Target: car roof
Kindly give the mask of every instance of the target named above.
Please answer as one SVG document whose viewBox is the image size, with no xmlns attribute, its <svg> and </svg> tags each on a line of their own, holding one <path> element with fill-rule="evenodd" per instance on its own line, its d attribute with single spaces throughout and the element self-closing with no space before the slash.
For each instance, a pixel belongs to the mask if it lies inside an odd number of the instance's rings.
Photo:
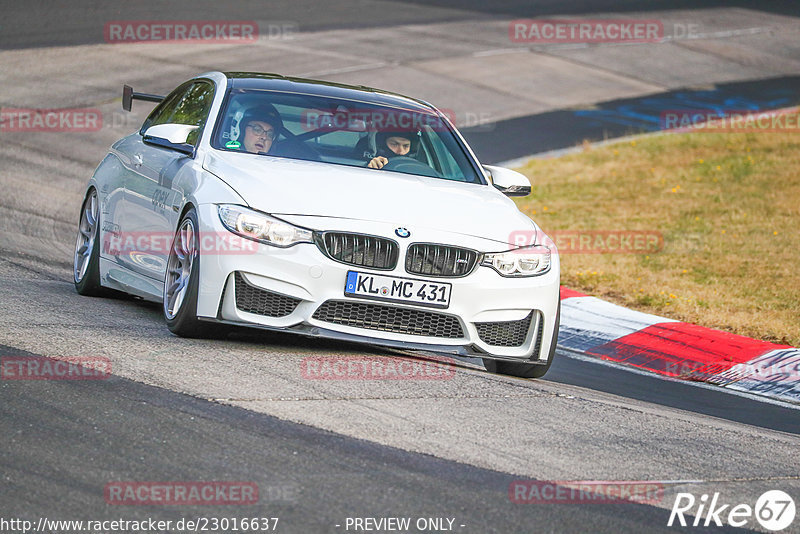
<svg viewBox="0 0 800 534">
<path fill-rule="evenodd" d="M 223 73 L 228 79 L 229 87 L 236 89 L 245 89 L 268 90 L 314 95 L 352 100 L 412 109 L 416 111 L 429 112 L 437 112 L 436 108 L 427 102 L 391 92 L 365 86 L 357 86 L 318 80 L 284 76 L 279 74 L 271 73 L 237 72 L 227 72 Z"/>
</svg>

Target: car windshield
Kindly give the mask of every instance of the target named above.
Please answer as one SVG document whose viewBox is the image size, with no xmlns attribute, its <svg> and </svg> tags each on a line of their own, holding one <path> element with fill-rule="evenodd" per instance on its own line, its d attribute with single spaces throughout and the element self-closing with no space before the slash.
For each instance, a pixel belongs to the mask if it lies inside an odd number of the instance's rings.
<svg viewBox="0 0 800 534">
<path fill-rule="evenodd" d="M 217 149 L 361 167 L 367 167 L 374 158 L 382 158 L 382 169 L 373 171 L 379 173 L 386 170 L 472 183 L 482 183 L 476 167 L 448 123 L 435 113 L 421 108 L 410 109 L 316 95 L 245 89 L 233 89 L 227 94 L 211 145 Z"/>
</svg>

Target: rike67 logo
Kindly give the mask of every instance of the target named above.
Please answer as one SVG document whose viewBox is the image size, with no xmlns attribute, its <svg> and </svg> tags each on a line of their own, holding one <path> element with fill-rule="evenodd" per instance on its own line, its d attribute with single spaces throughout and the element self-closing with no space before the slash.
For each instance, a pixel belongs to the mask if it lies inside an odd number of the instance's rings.
<svg viewBox="0 0 800 534">
<path fill-rule="evenodd" d="M 722 500 L 719 492 L 715 492 L 709 500 L 709 495 L 703 494 L 698 500 L 692 493 L 678 493 L 670 514 L 667 526 L 679 525 L 684 527 L 689 526 L 684 514 L 695 517 L 690 526 L 697 527 L 722 526 L 726 524 L 735 527 L 743 527 L 754 518 L 767 531 L 780 531 L 791 525 L 796 515 L 796 508 L 794 500 L 786 492 L 779 490 L 769 490 L 762 494 L 757 500 L 754 507 L 744 503 L 733 505 Z"/>
</svg>

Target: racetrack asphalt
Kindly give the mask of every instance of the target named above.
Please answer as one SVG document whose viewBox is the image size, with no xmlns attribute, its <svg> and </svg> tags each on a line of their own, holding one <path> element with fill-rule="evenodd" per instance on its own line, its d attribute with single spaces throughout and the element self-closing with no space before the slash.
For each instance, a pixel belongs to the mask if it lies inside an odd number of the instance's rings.
<svg viewBox="0 0 800 534">
<path fill-rule="evenodd" d="M 509 485 L 521 477 L 380 445 L 138 383 L 115 377 L 101 381 L 4 382 L 0 387 L 0 410 L 4 428 L 3 488 L 0 492 L 2 517 L 26 519 L 36 523 L 40 517 L 68 520 L 173 520 L 202 517 L 277 517 L 282 532 L 343 532 L 348 517 L 452 518 L 455 532 L 557 532 L 580 531 L 591 525 L 594 532 L 640 531 L 667 532 L 668 510 L 637 503 L 589 504 L 515 504 L 509 500 Z M 214 479 L 257 483 L 259 502 L 231 511 L 227 506 L 137 507 L 106 504 L 103 490 L 106 484 L 122 481 L 178 481 Z M 16 349 L 1 347 L 0 355 L 22 355 Z"/>
<path fill-rule="evenodd" d="M 0 517 L 72 519 L 221 516 L 281 516 L 281 532 L 342 532 L 346 517 L 455 517 L 458 532 L 577 532 L 664 531 L 677 492 L 720 493 L 727 502 L 752 504 L 767 489 L 782 489 L 800 500 L 800 409 L 635 373 L 559 353 L 550 373 L 543 380 L 524 380 L 492 375 L 467 361 L 459 362 L 451 378 L 438 381 L 307 380 L 301 373 L 304 357 L 414 357 L 393 352 L 291 336 L 242 331 L 218 340 L 186 340 L 173 337 L 163 324 L 159 307 L 132 299 L 94 299 L 77 296 L 70 281 L 72 246 L 82 188 L 109 144 L 140 122 L 148 108 L 143 106 L 97 133 L 3 133 L 0 149 L 0 356 L 68 357 L 99 356 L 110 358 L 113 377 L 97 381 L 0 381 L 0 434 L 3 445 Z M 59 47 L 56 16 L 41 32 L 2 57 L 12 68 L 4 72 L 2 106 L 97 106 L 117 121 L 119 84 L 134 77 L 155 93 L 185 77 L 236 56 L 241 65 L 261 69 L 272 60 L 312 72 L 330 61 L 344 69 L 359 63 L 340 52 L 320 57 L 306 40 L 295 55 L 265 54 L 263 62 L 243 60 L 252 51 L 208 48 L 207 57 L 186 47 L 157 48 Z M 107 505 L 102 496 L 105 483 L 123 480 L 253 480 L 263 491 L 256 507 L 132 507 Z M 656 481 L 664 485 L 664 499 L 652 504 L 512 504 L 508 497 L 508 483 L 520 479 Z M 404 14 L 417 13 L 408 23 L 476 20 L 477 3 L 456 8 L 441 2 L 438 8 L 396 8 Z M 93 27 L 117 13 L 86 11 Z M 515 103 L 500 116 L 536 116 Z M 568 127 L 554 120 L 549 128 L 568 142 Z M 344 46 L 358 36 L 346 33 L 325 37 Z M 66 24 L 62 38 L 72 39 L 77 30 Z M 496 142 L 502 143 L 507 132 L 498 127 Z M 422 89 L 434 93 L 440 86 L 430 82 Z M 645 90 L 644 85 L 626 81 L 627 87 Z M 361 4 L 345 2 L 354 14 Z M 11 17 L 0 28 L 7 36 Z M 394 39 L 409 34 L 395 28 Z M 787 532 L 800 532 L 798 520 Z M 474 101 L 487 97 L 476 89 Z M 753 520 L 747 526 L 763 531 Z"/>
<path fill-rule="evenodd" d="M 104 43 L 103 26 L 110 20 L 252 20 L 268 22 L 290 22 L 303 31 L 338 29 L 354 30 L 373 27 L 386 27 L 416 23 L 427 23 L 501 17 L 530 18 L 543 16 L 609 13 L 618 16 L 698 7 L 693 0 L 652 0 L 646 3 L 636 0 L 574 0 L 569 2 L 550 0 L 533 3 L 527 0 L 506 0 L 488 3 L 478 0 L 424 0 L 420 1 L 350 0 L 329 0 L 322 10 L 314 0 L 272 0 L 267 8 L 261 0 L 240 0 L 236 2 L 198 2 L 191 0 L 172 0 L 168 6 L 158 0 L 141 0 L 121 6 L 101 0 L 80 0 L 59 5 L 44 0 L 32 0 L 25 3 L 25 10 L 4 7 L 4 19 L 0 28 L 0 49 L 15 49 Z M 756 8 L 761 11 L 780 14 L 796 15 L 796 7 L 782 0 L 761 0 Z M 709 0 L 703 4 L 708 8 L 752 8 L 752 2 L 745 0 Z"/>
<path fill-rule="evenodd" d="M 604 141 L 620 137 L 661 131 L 668 128 L 662 115 L 679 110 L 685 113 L 695 110 L 702 113 L 710 109 L 731 109 L 738 107 L 752 111 L 780 109 L 800 104 L 800 76 L 783 76 L 773 78 L 716 84 L 713 88 L 680 89 L 639 97 L 612 100 L 581 109 L 564 109 L 502 120 L 492 124 L 490 128 L 479 126 L 464 129 L 462 133 L 474 151 L 487 163 L 497 163 L 523 159 L 529 154 L 534 145 L 539 153 L 575 147 L 584 142 Z"/>
</svg>

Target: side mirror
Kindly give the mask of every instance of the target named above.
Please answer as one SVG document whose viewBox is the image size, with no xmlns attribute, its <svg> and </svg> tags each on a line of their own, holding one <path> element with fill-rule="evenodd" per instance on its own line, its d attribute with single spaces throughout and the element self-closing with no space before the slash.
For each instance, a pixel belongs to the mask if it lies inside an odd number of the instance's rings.
<svg viewBox="0 0 800 534">
<path fill-rule="evenodd" d="M 515 171 L 506 168 L 495 166 L 485 165 L 484 167 L 493 186 L 507 196 L 528 196 L 531 192 L 531 185 L 529 179 L 525 176 Z"/>
<path fill-rule="evenodd" d="M 194 157 L 195 151 L 195 147 L 191 144 L 187 142 L 189 135 L 199 129 L 199 126 L 178 124 L 159 124 L 148 128 L 144 133 L 143 140 L 145 143 L 177 151 L 188 155 Z"/>
</svg>

